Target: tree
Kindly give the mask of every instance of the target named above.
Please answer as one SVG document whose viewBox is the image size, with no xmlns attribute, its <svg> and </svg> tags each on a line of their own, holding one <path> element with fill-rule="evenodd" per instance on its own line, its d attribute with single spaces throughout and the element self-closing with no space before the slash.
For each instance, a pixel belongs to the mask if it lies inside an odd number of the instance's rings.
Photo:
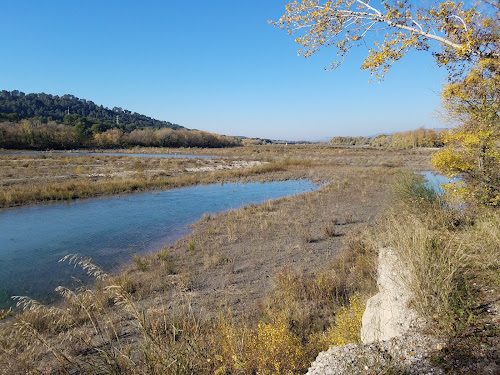
<svg viewBox="0 0 500 375">
<path fill-rule="evenodd" d="M 443 104 L 452 120 L 458 121 L 458 126 L 447 133 L 445 139 L 445 147 L 433 155 L 432 162 L 436 169 L 450 177 L 460 175 L 465 184 L 450 184 L 451 190 L 463 200 L 471 200 L 482 204 L 498 206 L 500 202 L 500 153 L 498 147 L 498 143 L 500 139 L 500 61 L 493 59 L 486 59 L 479 62 L 464 79 L 446 85 L 442 93 Z"/>
<path fill-rule="evenodd" d="M 325 47 L 336 47 L 338 57 L 329 67 L 333 69 L 342 63 L 353 47 L 371 44 L 362 68 L 370 70 L 378 79 L 383 79 L 393 63 L 399 60 L 412 49 L 430 52 L 435 57 L 437 64 L 448 69 L 449 83 L 445 85 L 442 94 L 443 104 L 448 113 L 459 125 L 444 137 L 445 148 L 433 156 L 433 163 L 438 170 L 449 176 L 461 175 L 466 184 L 458 188 L 458 193 L 482 204 L 500 205 L 500 154 L 498 150 L 500 135 L 500 1 L 486 0 L 479 1 L 475 4 L 451 1 L 431 2 L 427 8 L 418 7 L 408 0 L 382 0 L 375 2 L 356 0 L 305 0 L 289 2 L 282 17 L 273 23 L 276 27 L 288 30 L 289 34 L 299 33 L 295 41 L 302 46 L 298 53 L 308 57 Z"/>
<path fill-rule="evenodd" d="M 169 123 L 171 122 L 158 120 L 136 113 L 132 113 L 119 107 L 115 107 L 111 109 L 102 106 L 98 106 L 90 100 L 80 99 L 72 95 L 65 95 L 61 97 L 43 93 L 35 94 L 36 93 L 25 94 L 16 90 L 11 92 L 4 90 L 0 91 L 0 113 L 3 119 L 6 115 L 15 114 L 22 119 L 49 117 L 56 121 L 62 121 L 66 124 L 70 124 L 75 125 L 81 117 L 86 118 L 90 122 L 99 124 L 101 131 L 106 130 L 111 127 L 118 127 L 126 129 L 130 131 L 137 128 L 151 127 L 156 129 L 165 127 L 176 129 L 182 129 L 180 125 Z M 120 115 L 120 124 L 116 126 L 116 116 L 118 112 Z"/>
<path fill-rule="evenodd" d="M 482 14 L 478 7 L 466 7 L 464 3 L 458 3 L 449 0 L 435 4 L 427 8 L 417 8 L 408 0 L 380 0 L 377 5 L 371 5 L 369 0 L 330 0 L 322 2 L 318 0 L 289 1 L 283 16 L 278 21 L 272 22 L 276 27 L 288 30 L 289 34 L 300 33 L 295 41 L 303 47 L 298 52 L 308 58 L 323 47 L 336 47 L 338 58 L 332 62 L 330 68 L 335 68 L 342 62 L 354 46 L 372 45 L 362 66 L 363 69 L 367 69 L 382 79 L 394 62 L 399 60 L 411 49 L 430 51 L 435 57 L 438 64 L 448 66 L 454 74 L 462 71 L 479 59 L 491 58 L 499 59 L 498 45 L 495 41 L 495 34 L 498 30 L 493 19 Z M 497 5 L 488 0 L 483 0 L 482 4 L 498 9 Z"/>
</svg>

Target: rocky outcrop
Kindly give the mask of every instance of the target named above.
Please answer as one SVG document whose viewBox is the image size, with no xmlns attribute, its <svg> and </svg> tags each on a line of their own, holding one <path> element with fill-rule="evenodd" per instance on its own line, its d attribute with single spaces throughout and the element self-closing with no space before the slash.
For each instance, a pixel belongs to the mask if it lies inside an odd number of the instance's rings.
<svg viewBox="0 0 500 375">
<path fill-rule="evenodd" d="M 384 373 L 395 373 L 418 374 L 443 374 L 442 369 L 436 369 L 432 364 L 428 353 L 441 345 L 435 338 L 421 334 L 418 325 L 417 315 L 408 305 L 410 295 L 405 285 L 404 278 L 408 273 L 406 267 L 390 248 L 380 249 L 378 271 L 378 283 L 379 293 L 368 300 L 362 321 L 362 344 L 352 344 L 331 348 L 327 351 L 320 353 L 311 366 L 307 374 L 312 375 L 325 375 L 329 374 L 344 375 Z"/>
<path fill-rule="evenodd" d="M 410 294 L 406 286 L 410 280 L 404 279 L 409 275 L 404 262 L 400 261 L 391 249 L 381 249 L 379 254 L 378 281 L 379 293 L 368 300 L 362 323 L 362 343 L 333 347 L 327 351 L 320 353 L 309 369 L 307 375 L 410 374 L 445 374 L 444 370 L 435 366 L 432 357 L 441 361 L 445 358 L 450 361 L 445 367 L 456 369 L 461 374 L 476 374 L 495 375 L 500 374 L 500 363 L 499 358 L 500 346 L 495 336 L 482 335 L 484 345 L 474 347 L 474 356 L 456 357 L 450 356 L 450 348 L 433 335 L 423 333 L 423 325 L 413 310 L 408 305 Z M 492 304 L 487 319 L 488 327 L 499 327 L 499 314 L 496 308 L 496 304 Z M 493 302 L 497 297 L 491 296 Z"/>
<path fill-rule="evenodd" d="M 379 292 L 367 301 L 366 308 L 362 320 L 361 338 L 363 343 L 369 343 L 386 340 L 403 335 L 417 319 L 415 312 L 408 306 L 410 295 L 403 278 L 409 274 L 404 263 L 400 261 L 394 252 L 389 248 L 382 248 L 379 253 L 378 276 L 377 281 Z"/>
</svg>

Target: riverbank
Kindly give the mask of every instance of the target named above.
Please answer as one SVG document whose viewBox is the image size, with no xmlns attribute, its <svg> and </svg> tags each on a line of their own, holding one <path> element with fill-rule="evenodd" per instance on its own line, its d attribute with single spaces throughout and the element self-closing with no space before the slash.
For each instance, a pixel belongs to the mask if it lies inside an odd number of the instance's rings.
<svg viewBox="0 0 500 375">
<path fill-rule="evenodd" d="M 241 207 L 317 189 L 320 185 L 308 180 L 299 179 L 283 181 L 202 185 L 160 191 L 139 193 L 25 207 L 4 210 L 0 215 L 0 265 L 0 310 L 16 305 L 9 296 L 25 294 L 44 303 L 54 300 L 58 296 L 53 290 L 59 285 L 78 287 L 75 277 L 84 282 L 90 282 L 83 272 L 77 273 L 65 264 L 57 263 L 67 252 L 80 252 L 91 258 L 108 272 L 118 271 L 123 265 L 131 263 L 134 256 L 147 254 L 173 242 L 189 232 L 188 226 L 207 215 Z"/>
<path fill-rule="evenodd" d="M 101 150 L 105 152 L 118 152 L 150 154 L 186 154 L 204 156 L 216 156 L 212 159 L 204 159 L 137 157 L 112 155 L 96 155 L 68 156 L 63 153 L 54 153 L 38 155 L 14 155 L 0 152 L 0 207 L 11 207 L 49 201 L 68 200 L 149 190 L 170 188 L 215 183 L 246 181 L 269 181 L 304 177 L 323 167 L 342 166 L 403 168 L 414 170 L 427 170 L 431 151 L 424 149 L 407 150 L 335 148 L 327 145 L 270 145 L 268 146 L 249 146 L 232 149 L 159 149 Z"/>
<path fill-rule="evenodd" d="M 294 322 L 293 335 L 286 329 L 286 335 L 301 353 L 290 364 L 298 371 L 306 370 L 313 358 L 327 343 L 326 339 L 318 340 L 324 329 L 332 324 L 336 311 L 346 304 L 356 290 L 373 290 L 371 257 L 372 249 L 365 244 L 359 228 L 372 221 L 388 205 L 391 182 L 400 169 L 381 165 L 387 162 L 386 158 L 370 158 L 369 163 L 380 166 L 361 166 L 363 155 L 358 153 L 359 159 L 344 158 L 344 163 L 305 161 L 295 164 L 283 160 L 286 170 L 269 173 L 267 177 L 294 178 L 300 176 L 330 182 L 318 191 L 206 217 L 193 226 L 191 234 L 155 254 L 136 258 L 131 266 L 105 280 L 98 280 L 96 288 L 74 294 L 61 288 L 68 300 L 61 306 L 41 306 L 26 300 L 28 311 L 1 325 L 0 362 L 3 368 L 12 368 L 14 373 L 35 369 L 55 373 L 71 368 L 83 374 L 91 365 L 105 371 L 115 365 L 129 373 L 145 373 L 149 364 L 168 374 L 165 363 L 173 361 L 179 372 L 211 373 L 226 366 L 238 366 L 232 356 L 240 350 L 237 337 L 247 331 L 245 346 L 252 340 L 259 340 L 258 329 L 271 335 L 283 328 L 285 311 Z M 274 362 L 285 363 L 271 356 L 267 344 L 261 343 L 257 352 L 247 354 L 258 362 L 249 367 L 272 368 Z M 216 339 L 228 347 L 219 353 L 220 346 L 210 341 Z M 242 323 L 238 328 L 229 321 Z"/>
</svg>

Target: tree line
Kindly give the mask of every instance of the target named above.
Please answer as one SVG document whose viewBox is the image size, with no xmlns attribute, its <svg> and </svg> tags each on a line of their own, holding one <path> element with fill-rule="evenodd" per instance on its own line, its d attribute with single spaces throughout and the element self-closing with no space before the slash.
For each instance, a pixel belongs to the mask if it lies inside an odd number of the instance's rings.
<svg viewBox="0 0 500 375">
<path fill-rule="evenodd" d="M 107 147 L 111 148 L 132 146 L 187 147 L 233 147 L 241 144 L 241 139 L 195 130 L 190 130 L 176 124 L 155 119 L 117 107 L 110 109 L 84 99 L 80 99 L 72 95 L 57 96 L 43 93 L 37 94 L 26 94 L 17 90 L 11 91 L 1 90 L 0 95 L 0 147 L 14 149 L 62 149 L 86 147 Z"/>
<path fill-rule="evenodd" d="M 429 129 L 421 128 L 411 131 L 399 132 L 388 135 L 382 134 L 375 137 L 333 137 L 330 142 L 332 145 L 353 146 L 364 146 L 379 147 L 400 148 L 405 149 L 419 147 L 427 147 L 434 148 L 443 146 L 443 136 L 446 131 L 437 131 Z"/>
<path fill-rule="evenodd" d="M 52 149 L 63 149 L 97 147 L 104 148 L 120 148 L 134 146 L 159 147 L 233 147 L 241 145 L 241 140 L 234 137 L 215 134 L 196 130 L 164 128 L 158 129 L 150 128 L 133 130 L 129 132 L 116 128 L 103 131 L 82 132 L 79 127 L 51 121 L 44 123 L 37 119 L 24 119 L 18 122 L 6 121 L 0 122 L 0 148 L 13 149 L 35 149 L 39 150 Z"/>
</svg>

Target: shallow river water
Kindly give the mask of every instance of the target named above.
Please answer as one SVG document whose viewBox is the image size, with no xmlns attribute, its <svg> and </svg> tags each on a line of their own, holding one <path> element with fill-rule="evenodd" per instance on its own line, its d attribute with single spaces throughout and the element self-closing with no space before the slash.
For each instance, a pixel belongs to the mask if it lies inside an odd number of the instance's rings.
<svg viewBox="0 0 500 375">
<path fill-rule="evenodd" d="M 0 211 L 0 310 L 12 306 L 11 295 L 25 295 L 47 302 L 55 298 L 54 288 L 60 285 L 75 287 L 86 280 L 82 272 L 65 263 L 58 263 L 59 259 L 68 254 L 78 253 L 90 257 L 105 270 L 115 270 L 125 263 L 130 262 L 134 254 L 142 254 L 156 250 L 188 233 L 188 225 L 198 220 L 206 213 L 212 213 L 240 207 L 245 204 L 256 203 L 317 189 L 318 185 L 306 180 L 258 183 L 211 185 L 74 201 L 66 203 L 44 204 Z"/>
</svg>

